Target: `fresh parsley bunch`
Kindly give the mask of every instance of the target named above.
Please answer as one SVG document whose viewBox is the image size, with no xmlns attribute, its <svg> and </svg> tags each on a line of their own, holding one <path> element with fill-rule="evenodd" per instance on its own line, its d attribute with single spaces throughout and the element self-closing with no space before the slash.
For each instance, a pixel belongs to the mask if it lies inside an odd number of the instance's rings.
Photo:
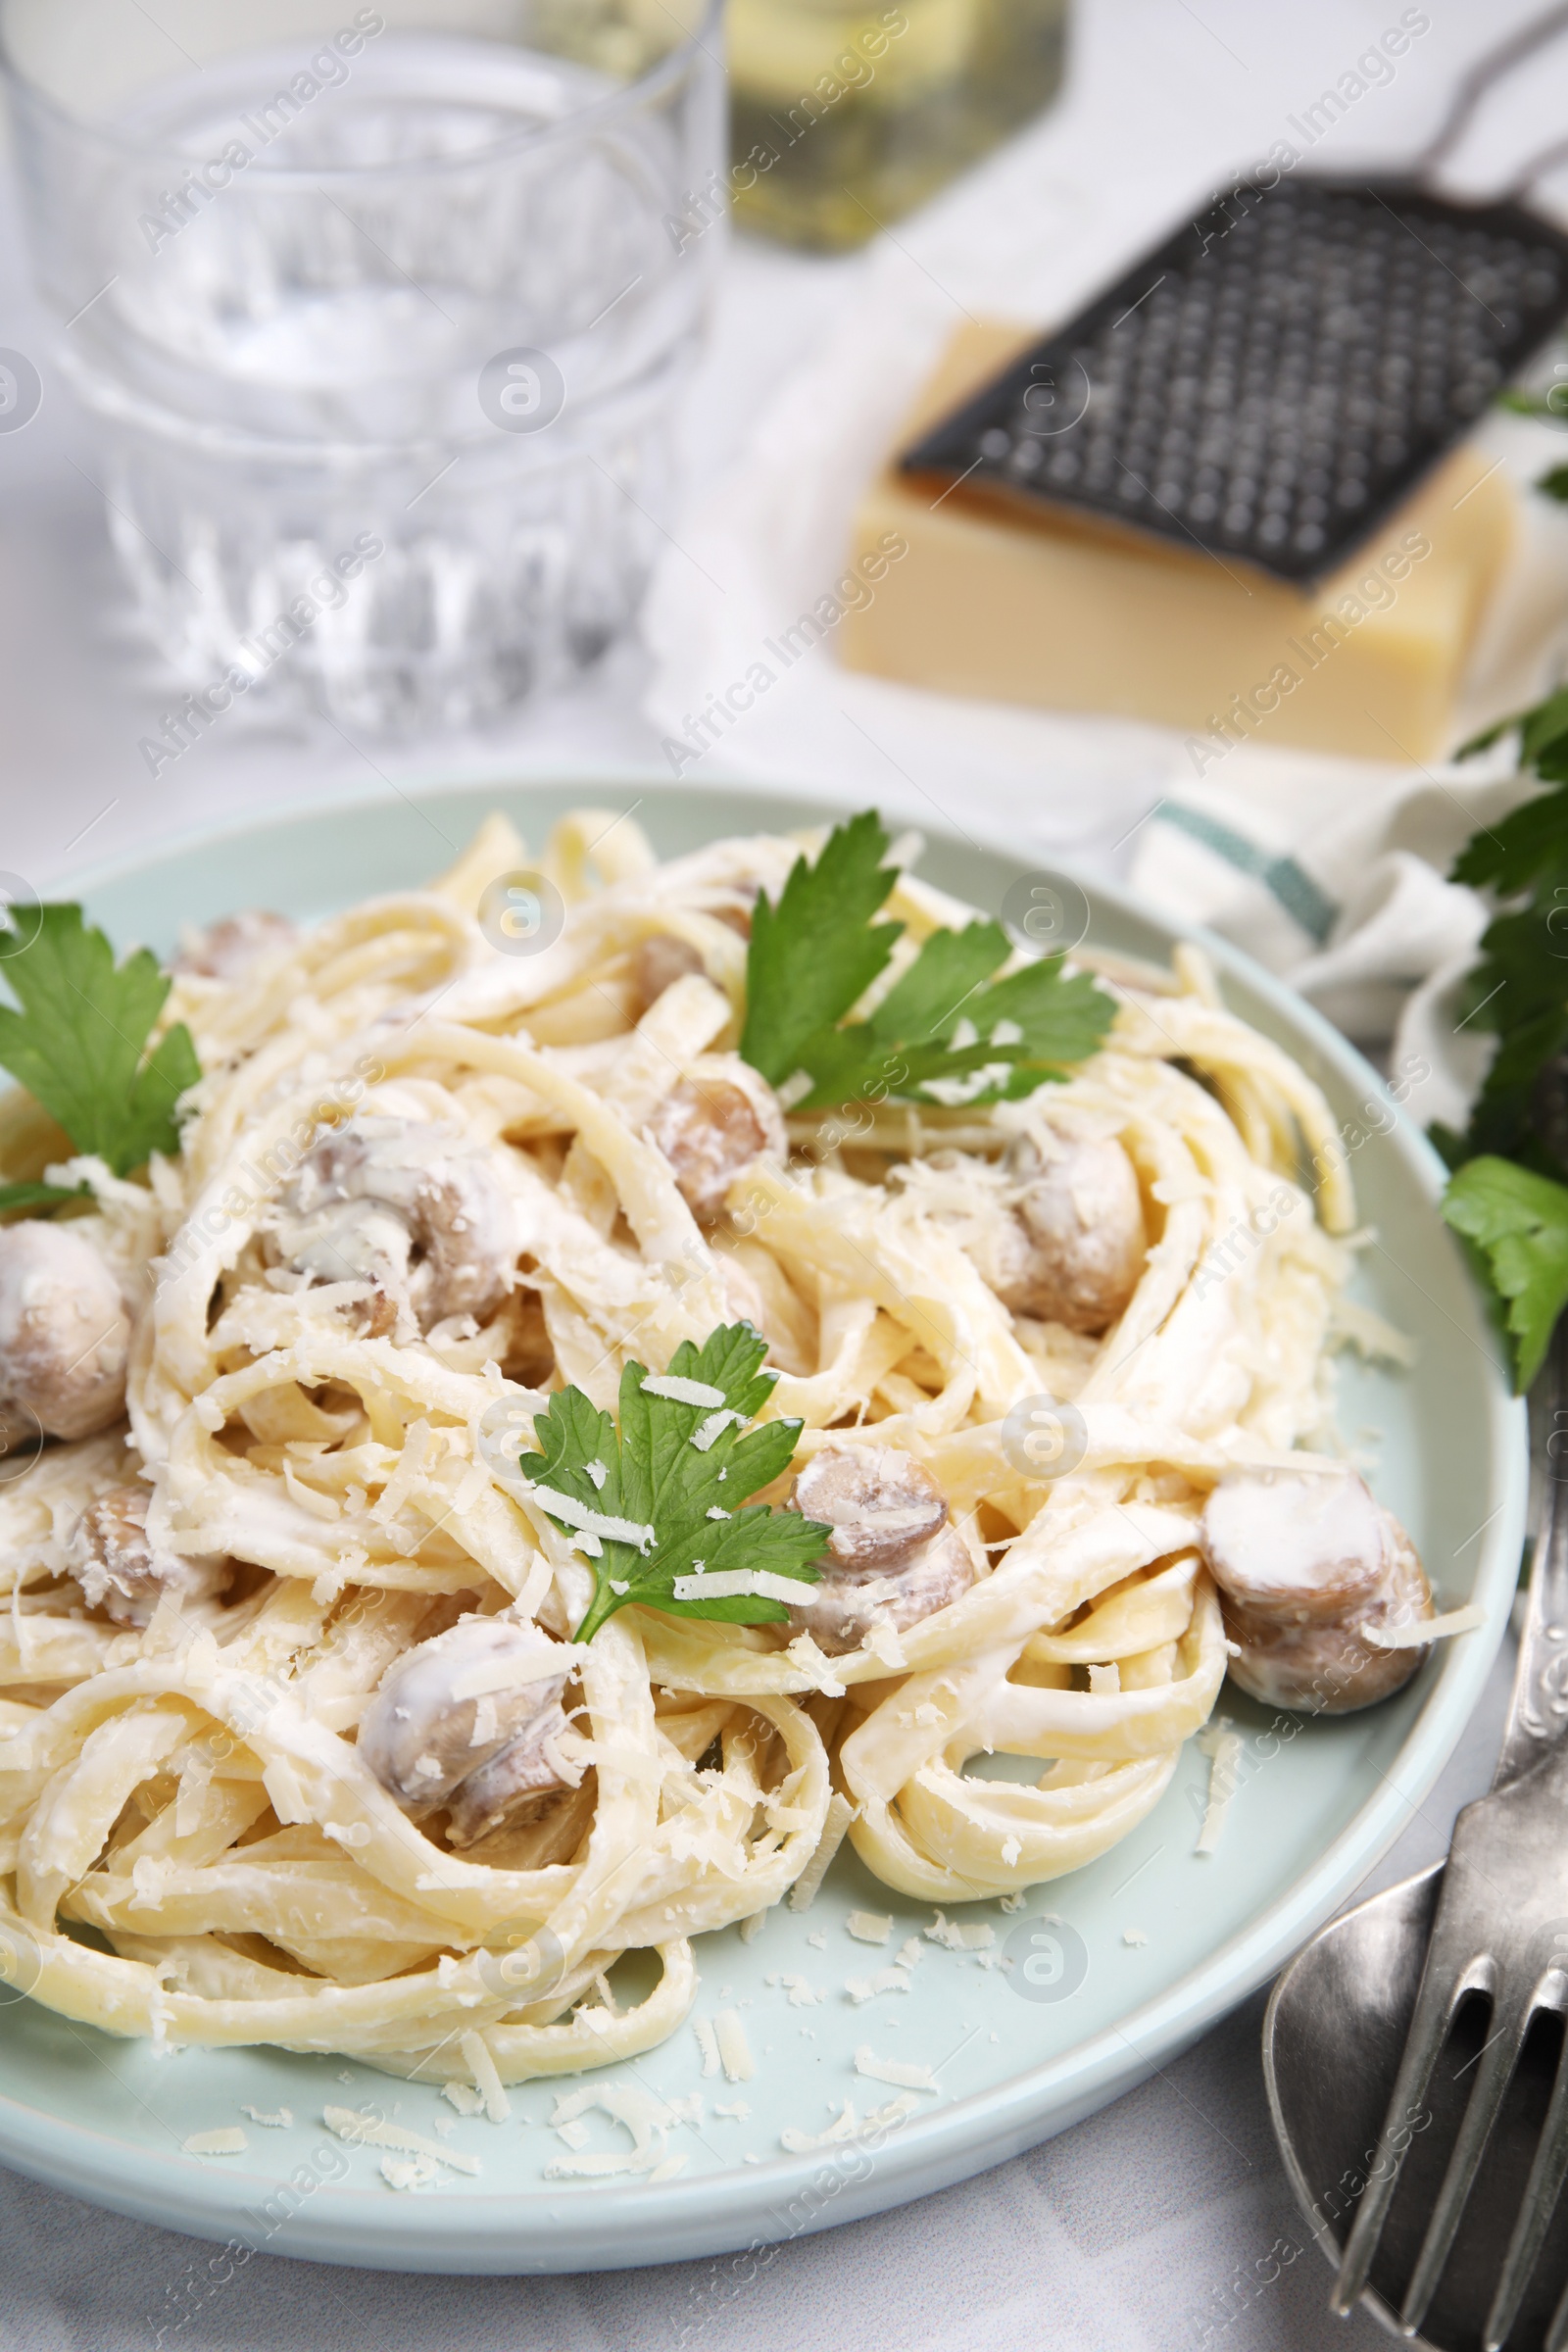
<svg viewBox="0 0 1568 2352">
<path fill-rule="evenodd" d="M 66 1132 L 77 1152 L 101 1156 L 115 1174 L 124 1175 L 144 1163 L 154 1150 L 172 1152 L 179 1146 L 173 1107 L 201 1073 L 191 1035 L 182 1022 L 169 1029 L 149 1055 L 147 1042 L 172 983 L 148 950 L 136 951 L 118 967 L 105 933 L 86 926 L 79 906 L 45 905 L 11 914 L 10 945 L 0 965 L 17 1003 L 0 1005 L 0 1066 L 10 1071 Z M 77 1197 L 77 1192 L 39 1184 L 0 1186 L 0 1210 L 48 1207 Z"/>
<path fill-rule="evenodd" d="M 624 1367 L 619 1394 L 619 1427 L 579 1389 L 568 1386 L 534 1422 L 541 1451 L 520 1456 L 520 1468 L 547 1513 L 586 1552 L 596 1575 L 596 1594 L 573 1639 L 586 1642 L 618 1609 L 635 1601 L 677 1616 L 750 1624 L 787 1621 L 786 1600 L 807 1597 L 831 1530 L 825 1525 L 747 1500 L 789 1466 L 802 1423 L 788 1417 L 749 1426 L 771 1391 L 772 1376 L 760 1371 L 767 1342 L 745 1322 L 715 1330 L 700 1349 L 687 1341 L 676 1351 L 669 1373 L 656 1378 L 636 1362 Z"/>
<path fill-rule="evenodd" d="M 899 877 L 885 861 L 890 841 L 876 812 L 865 812 L 835 828 L 814 863 L 798 858 L 776 906 L 760 896 L 755 908 L 748 963 L 748 1010 L 739 1051 L 796 1108 L 832 1109 L 861 1099 L 979 1105 L 1029 1095 L 1095 1053 L 1114 1017 L 1114 1004 L 1088 974 L 1065 975 L 1061 956 L 1044 958 L 1001 980 L 994 978 L 1013 951 L 1001 924 L 982 921 L 933 934 L 869 1018 L 850 1023 L 844 1018 L 889 962 L 904 925 L 873 920 Z"/>
<path fill-rule="evenodd" d="M 1492 892 L 1501 905 L 1481 940 L 1482 957 L 1466 982 L 1467 1018 L 1498 1041 L 1465 1134 L 1435 1126 L 1432 1137 L 1454 1171 L 1443 1206 L 1447 1223 L 1466 1240 L 1503 1308 L 1521 1391 L 1533 1380 L 1568 1296 L 1568 692 L 1567 688 L 1466 744 L 1461 758 L 1518 730 L 1520 767 L 1552 787 L 1473 837 L 1452 867 L 1451 879 Z"/>
</svg>

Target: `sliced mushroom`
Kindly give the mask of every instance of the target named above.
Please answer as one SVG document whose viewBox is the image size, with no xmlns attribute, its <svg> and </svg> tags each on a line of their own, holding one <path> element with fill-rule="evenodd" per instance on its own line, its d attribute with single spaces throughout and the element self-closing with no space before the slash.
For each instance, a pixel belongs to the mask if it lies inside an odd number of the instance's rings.
<svg viewBox="0 0 1568 2352">
<path fill-rule="evenodd" d="M 789 1606 L 790 1622 L 810 1635 L 825 1654 L 842 1654 L 860 1647 L 879 1622 L 903 1630 L 951 1603 L 974 1582 L 974 1566 L 965 1545 L 948 1521 L 948 1504 L 923 1467 L 893 1447 L 824 1447 L 798 1476 L 791 1502 L 807 1516 L 833 1529 L 809 1602 Z"/>
<path fill-rule="evenodd" d="M 1419 1558 L 1402 1526 L 1350 1471 L 1236 1473 L 1212 1490 L 1200 1527 L 1200 1542 L 1220 1593 L 1227 1635 L 1242 1654 L 1232 1656 L 1230 1674 L 1241 1687 L 1269 1705 L 1335 1714 L 1355 1711 L 1395 1692 L 1410 1679 L 1427 1653 L 1426 1645 L 1386 1648 L 1367 1638 L 1369 1629 L 1392 1631 L 1432 1615 L 1431 1592 Z"/>
<path fill-rule="evenodd" d="M 548 1750 L 567 1726 L 560 1702 L 567 1668 L 556 1669 L 553 1656 L 562 1647 L 539 1628 L 507 1619 L 469 1617 L 408 1652 L 388 1670 L 359 1727 L 358 1753 L 382 1786 L 416 1820 L 450 1805 L 450 1842 L 466 1845 L 502 1823 L 523 1821 L 566 1783 Z"/>
<path fill-rule="evenodd" d="M 699 1069 L 663 1099 L 654 1116 L 650 1131 L 653 1142 L 668 1160 L 683 1198 L 700 1221 L 711 1223 L 721 1215 L 731 1184 L 765 1151 L 782 1157 L 787 1147 L 782 1117 L 771 1089 L 736 1054 L 705 1056 Z"/>
<path fill-rule="evenodd" d="M 379 1298 L 368 1315 L 372 1331 L 384 1331 L 404 1317 L 425 1332 L 452 1315 L 471 1314 L 478 1324 L 492 1320 L 509 1296 L 516 1255 L 515 1221 L 510 1200 L 487 1161 L 449 1132 L 401 1118 L 365 1116 L 326 1136 L 309 1152 L 280 1197 L 267 1242 L 271 1258 L 321 1283 L 352 1281 L 372 1284 Z"/>
<path fill-rule="evenodd" d="M 228 1588 L 234 1570 L 226 1555 L 184 1555 L 156 1547 L 145 1532 L 151 1494 L 146 1486 L 127 1484 L 110 1490 L 87 1507 L 74 1527 L 67 1547 L 68 1568 L 90 1607 L 103 1607 L 114 1622 L 126 1627 L 145 1628 L 166 1594 L 183 1603 L 217 1596 Z"/>
<path fill-rule="evenodd" d="M 1043 1120 L 1013 1146 L 1008 1171 L 1018 1185 L 1008 1224 L 995 1237 L 991 1264 L 979 1268 L 1011 1309 L 1096 1337 L 1124 1313 L 1144 1269 L 1148 1239 L 1138 1179 L 1125 1150 L 1112 1138 L 1070 1135 Z"/>
<path fill-rule="evenodd" d="M 74 1441 L 110 1428 L 124 1410 L 125 1377 L 130 1332 L 121 1290 L 113 1273 L 89 1243 L 67 1226 L 32 1220 L 0 1229 L 0 1417 L 10 1426 L 25 1428 L 28 1415 L 47 1436 Z"/>
<path fill-rule="evenodd" d="M 680 978 L 701 972 L 705 969 L 702 956 L 686 939 L 674 934 L 654 932 L 639 942 L 633 960 L 633 982 L 644 1006 L 650 1005 Z"/>
<path fill-rule="evenodd" d="M 263 956 L 275 949 L 291 945 L 298 936 L 296 926 L 285 916 L 266 909 L 247 909 L 187 935 L 172 968 L 177 972 L 194 974 L 231 983 L 243 976 Z"/>
<path fill-rule="evenodd" d="M 451 1800 L 447 1833 L 449 1843 L 461 1850 L 501 1827 L 517 1830 L 533 1820 L 561 1793 L 564 1784 L 554 1753 L 556 1737 L 567 1727 L 559 1703 L 551 1707 L 499 1753 L 461 1784 Z"/>
<path fill-rule="evenodd" d="M 906 1564 L 915 1549 L 929 1541 L 948 1519 L 948 1503 L 930 1474 L 910 1456 L 893 1447 L 824 1447 L 802 1471 L 795 1482 L 793 1503 L 807 1517 L 830 1525 L 829 1552 L 836 1565 L 860 1573 L 881 1572 Z"/>
</svg>

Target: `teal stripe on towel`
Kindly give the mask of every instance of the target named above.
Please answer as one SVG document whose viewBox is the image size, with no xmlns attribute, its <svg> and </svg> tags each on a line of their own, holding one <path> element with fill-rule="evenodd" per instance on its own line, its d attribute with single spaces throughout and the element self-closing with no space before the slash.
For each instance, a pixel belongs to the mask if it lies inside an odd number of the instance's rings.
<svg viewBox="0 0 1568 2352">
<path fill-rule="evenodd" d="M 1326 944 L 1342 910 L 1292 857 L 1272 855 L 1235 830 L 1183 804 L 1167 801 L 1158 811 L 1159 820 L 1187 833 L 1241 872 L 1258 879 L 1295 921 L 1320 947 Z"/>
</svg>

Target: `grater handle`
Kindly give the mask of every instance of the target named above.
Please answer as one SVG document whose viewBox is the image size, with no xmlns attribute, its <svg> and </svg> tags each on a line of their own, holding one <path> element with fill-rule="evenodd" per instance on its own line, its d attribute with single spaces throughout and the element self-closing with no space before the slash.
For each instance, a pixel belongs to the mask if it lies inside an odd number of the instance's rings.
<svg viewBox="0 0 1568 2352">
<path fill-rule="evenodd" d="M 1413 171 L 1421 178 L 1432 174 L 1462 138 L 1482 99 L 1498 80 L 1568 27 L 1568 5 L 1559 5 L 1482 55 L 1460 78 L 1445 117 L 1431 142 L 1414 158 Z M 1518 194 L 1544 168 L 1548 154 L 1554 161 L 1562 149 L 1556 146 L 1528 165 L 1509 192 Z"/>
</svg>

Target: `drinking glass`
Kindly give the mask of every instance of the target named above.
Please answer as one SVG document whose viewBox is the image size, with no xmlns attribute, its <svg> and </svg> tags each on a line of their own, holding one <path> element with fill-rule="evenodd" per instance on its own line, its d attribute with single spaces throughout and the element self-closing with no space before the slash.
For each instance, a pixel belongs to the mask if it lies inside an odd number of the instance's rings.
<svg viewBox="0 0 1568 2352">
<path fill-rule="evenodd" d="M 699 348 L 720 237 L 681 226 L 691 193 L 720 167 L 725 124 L 718 0 L 0 0 L 0 43 L 35 270 L 55 326 L 52 359 L 97 421 L 110 530 L 157 644 L 208 714 L 245 693 L 378 728 L 478 722 L 596 660 L 634 616 L 672 490 L 672 404 Z"/>
</svg>

